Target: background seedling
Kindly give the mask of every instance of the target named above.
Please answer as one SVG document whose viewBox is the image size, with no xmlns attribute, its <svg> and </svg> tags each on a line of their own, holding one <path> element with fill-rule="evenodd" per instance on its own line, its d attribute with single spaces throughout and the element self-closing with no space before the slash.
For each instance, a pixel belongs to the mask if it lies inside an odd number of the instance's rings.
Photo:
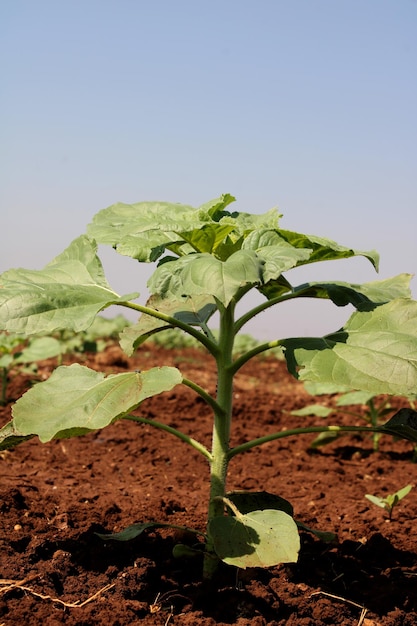
<svg viewBox="0 0 417 626">
<path fill-rule="evenodd" d="M 417 441 L 416 414 L 400 412 L 382 426 L 321 426 L 278 431 L 230 447 L 233 412 L 233 383 L 241 368 L 252 358 L 277 347 L 283 351 L 289 371 L 299 379 L 347 385 L 376 395 L 381 393 L 407 395 L 417 389 L 417 302 L 410 299 L 410 274 L 360 285 L 338 281 L 291 284 L 286 275 L 291 269 L 321 261 L 363 256 L 377 269 L 377 253 L 356 251 L 324 238 L 294 232 L 280 228 L 280 215 L 274 210 L 262 215 L 228 211 L 227 207 L 235 198 L 225 195 L 196 209 L 190 206 L 157 202 L 114 205 L 98 213 L 88 228 L 88 235 L 79 238 L 42 270 L 8 270 L 0 278 L 0 321 L 7 330 L 28 335 L 61 331 L 85 332 L 102 310 L 111 305 L 126 307 L 140 314 L 138 322 L 123 329 L 119 344 L 129 356 L 150 338 L 167 329 L 178 329 L 197 340 L 216 364 L 217 384 L 214 395 L 172 366 L 106 376 L 77 364 L 57 368 L 48 380 L 28 391 L 14 406 L 12 421 L 0 430 L 0 440 L 3 449 L 36 435 L 43 441 L 79 435 L 105 427 L 119 419 L 127 419 L 163 430 L 184 441 L 207 460 L 209 471 L 209 500 L 204 546 L 203 576 L 212 579 L 221 560 L 241 568 L 297 561 L 301 542 L 290 502 L 266 492 L 246 494 L 242 501 L 227 490 L 226 480 L 232 458 L 262 444 L 288 436 L 324 432 L 383 432 Z M 248 347 L 236 357 L 237 338 L 245 325 L 261 312 L 287 301 L 318 297 L 341 307 L 351 303 L 357 310 L 340 330 L 320 338 L 287 338 L 279 336 L 275 340 Z M 137 414 L 138 407 L 148 398 L 180 384 L 187 386 L 209 405 L 213 416 L 211 448 L 166 423 Z M 107 283 L 97 252 L 97 243 L 106 244 L 140 262 L 159 262 L 148 284 L 151 296 L 145 305 L 136 303 L 137 293 L 120 296 Z M 241 313 L 237 308 L 252 289 L 263 295 L 263 302 Z M 160 524 L 151 522 L 137 524 L 118 539 L 132 537 Z M 218 332 L 211 329 L 212 319 L 218 320 Z"/>
<path fill-rule="evenodd" d="M 401 500 L 411 491 L 413 485 L 408 485 L 392 494 L 388 494 L 387 496 L 383 497 L 367 494 L 365 496 L 368 500 L 377 506 L 383 508 L 388 512 L 389 519 L 391 522 L 394 508 L 398 503 Z"/>
<path fill-rule="evenodd" d="M 332 413 L 341 411 L 346 415 L 350 415 L 364 421 L 371 426 L 375 428 L 383 424 L 387 421 L 387 417 L 391 412 L 390 397 L 381 398 L 367 391 L 350 390 L 343 386 L 325 383 L 312 383 L 306 382 L 304 386 L 310 394 L 316 396 L 332 394 L 337 395 L 332 405 L 312 404 L 290 413 L 293 415 L 327 417 Z M 330 443 L 341 435 L 337 433 L 323 433 L 314 440 L 311 445 L 312 448 L 317 448 Z M 371 435 L 373 443 L 373 451 L 379 450 L 379 440 L 382 435 L 380 432 L 374 431 Z"/>
</svg>

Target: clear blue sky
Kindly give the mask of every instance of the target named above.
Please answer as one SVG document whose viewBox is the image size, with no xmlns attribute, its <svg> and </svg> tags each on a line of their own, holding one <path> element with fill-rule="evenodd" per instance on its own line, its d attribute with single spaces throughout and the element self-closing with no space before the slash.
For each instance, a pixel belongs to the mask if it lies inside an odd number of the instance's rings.
<svg viewBox="0 0 417 626">
<path fill-rule="evenodd" d="M 165 200 L 197 205 L 228 191 L 237 197 L 237 210 L 263 212 L 276 205 L 285 214 L 281 224 L 288 229 L 325 236 L 357 249 L 377 249 L 381 255 L 380 278 L 417 270 L 417 1 L 411 0 L 39 0 L 4 0 L 0 6 L 1 107 L 2 111 L 0 182 L 1 231 L 0 271 L 17 266 L 41 268 L 84 231 L 95 212 L 117 201 Z M 282 319 L 265 314 L 250 331 L 258 335 L 314 334 L 336 330 L 350 313 L 305 302 L 298 313 L 287 308 Z M 104 261 L 109 281 L 118 292 L 143 291 L 148 269 L 141 274 L 134 262 L 106 250 Z M 357 259 L 301 274 L 300 281 L 327 278 L 362 282 L 379 278 L 365 260 Z"/>
</svg>

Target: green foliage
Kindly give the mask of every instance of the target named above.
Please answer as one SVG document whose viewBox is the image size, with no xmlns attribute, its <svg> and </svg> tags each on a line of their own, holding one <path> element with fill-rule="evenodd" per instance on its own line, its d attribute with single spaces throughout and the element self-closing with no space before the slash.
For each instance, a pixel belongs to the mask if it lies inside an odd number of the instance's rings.
<svg viewBox="0 0 417 626">
<path fill-rule="evenodd" d="M 34 435 L 43 440 L 83 434 L 123 418 L 150 425 L 178 437 L 204 456 L 210 470 L 210 489 L 203 573 L 207 579 L 214 575 L 219 559 L 239 567 L 266 566 L 297 560 L 300 524 L 294 521 L 292 507 L 281 506 L 281 499 L 265 506 L 263 498 L 234 500 L 225 490 L 230 459 L 254 447 L 273 440 L 302 433 L 358 431 L 383 432 L 417 441 L 416 412 L 395 414 L 385 425 L 313 427 L 279 431 L 230 447 L 233 407 L 233 380 L 240 368 L 254 356 L 277 348 L 284 353 L 289 371 L 300 379 L 348 386 L 375 395 L 383 393 L 410 395 L 417 389 L 417 302 L 411 300 L 408 274 L 360 285 L 336 281 L 292 285 L 288 276 L 292 269 L 317 262 L 362 256 L 378 269 L 378 254 L 347 248 L 327 239 L 281 229 L 279 212 L 273 210 L 261 215 L 228 211 L 228 206 L 235 199 L 228 194 L 198 207 L 158 202 L 114 205 L 96 214 L 86 234 L 73 241 L 64 252 L 41 270 L 9 270 L 0 277 L 0 324 L 8 331 L 28 335 L 87 331 L 101 311 L 114 304 L 139 312 L 138 322 L 123 328 L 119 344 L 129 356 L 145 341 L 173 328 L 198 342 L 216 362 L 217 388 L 214 396 L 170 366 L 106 377 L 80 365 L 58 368 L 49 380 L 28 391 L 14 406 L 12 422 L 0 430 L 0 448 L 16 444 Z M 337 306 L 353 305 L 356 310 L 340 331 L 318 338 L 285 338 L 276 327 L 276 339 L 265 343 L 239 346 L 238 339 L 245 324 L 265 310 L 291 299 L 322 298 Z M 213 436 L 211 449 L 166 423 L 132 414 L 145 399 L 181 383 L 189 387 L 206 402 L 213 412 Z M 106 244 L 139 262 L 158 262 L 148 284 L 151 296 L 145 305 L 136 303 L 137 292 L 120 297 L 107 283 L 97 252 L 97 244 Z M 236 306 L 251 289 L 263 295 L 262 303 L 238 315 Z M 140 533 L 157 521 L 136 525 Z M 211 328 L 214 319 L 218 319 L 218 333 Z"/>
<path fill-rule="evenodd" d="M 368 500 L 377 506 L 385 509 L 388 513 L 390 522 L 392 518 L 393 511 L 398 502 L 406 496 L 412 490 L 412 485 L 408 485 L 392 494 L 388 494 L 387 496 L 383 497 L 367 494 L 365 496 Z"/>
<path fill-rule="evenodd" d="M 112 318 L 106 318 L 100 315 L 97 315 L 91 325 L 85 330 L 78 332 L 68 329 L 61 329 L 52 335 L 60 342 L 62 353 L 77 353 L 82 354 L 86 352 L 102 352 L 108 344 L 114 341 L 118 340 L 119 334 L 131 323 L 122 315 L 118 315 Z"/>
<path fill-rule="evenodd" d="M 329 406 L 317 404 L 309 405 L 297 411 L 292 411 L 292 415 L 305 416 L 312 416 L 327 417 L 334 412 L 347 414 L 364 421 L 372 427 L 376 429 L 387 421 L 387 417 L 391 411 L 391 406 L 388 398 L 379 398 L 372 393 L 365 391 L 352 391 L 343 386 L 332 383 L 322 383 L 306 382 L 304 386 L 311 395 L 316 396 L 327 394 L 336 395 L 335 401 Z M 332 442 L 337 438 L 341 436 L 341 433 L 334 432 L 332 433 L 321 433 L 311 444 L 311 448 L 317 448 Z M 373 446 L 374 451 L 379 450 L 379 440 L 382 433 L 375 430 L 372 434 Z"/>
</svg>

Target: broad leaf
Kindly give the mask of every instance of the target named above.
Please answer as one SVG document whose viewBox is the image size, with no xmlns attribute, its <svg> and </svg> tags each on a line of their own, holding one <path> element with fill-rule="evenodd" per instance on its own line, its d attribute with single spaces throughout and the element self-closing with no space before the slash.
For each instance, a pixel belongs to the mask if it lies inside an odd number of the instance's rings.
<svg viewBox="0 0 417 626">
<path fill-rule="evenodd" d="M 296 562 L 300 548 L 300 539 L 297 526 L 292 517 L 281 510 L 273 509 L 266 509 L 236 516 L 221 516 L 213 518 L 209 524 L 209 534 L 213 541 L 216 554 L 226 563 L 240 568 L 253 567 L 270 567 L 281 563 Z"/>
<path fill-rule="evenodd" d="M 329 299 L 338 306 L 345 306 L 350 303 L 357 309 L 361 311 L 372 310 L 377 305 L 386 303 L 397 298 L 410 298 L 411 294 L 409 285 L 412 275 L 408 274 L 400 274 L 400 275 L 379 281 L 374 281 L 362 284 L 350 284 L 345 282 L 319 283 L 314 282 L 299 286 L 294 288 L 293 293 L 302 297 L 309 297 Z"/>
<path fill-rule="evenodd" d="M 88 227 L 88 234 L 100 243 L 109 244 L 115 247 L 118 252 L 145 262 L 155 261 L 168 249 L 180 255 L 195 251 L 212 253 L 234 227 L 234 223 L 220 225 L 219 220 L 225 215 L 230 216 L 229 212 L 225 211 L 226 206 L 235 199 L 227 193 L 220 198 L 210 202 L 197 209 L 187 205 L 162 202 L 143 202 L 132 204 L 117 203 L 99 212 Z"/>
<path fill-rule="evenodd" d="M 352 389 L 368 391 L 376 395 L 382 393 L 407 396 L 413 393 L 417 387 L 417 301 L 399 298 L 368 312 L 355 312 L 341 331 L 320 339 L 290 339 L 282 341 L 289 369 L 302 380 L 329 383 L 346 386 Z"/>
<path fill-rule="evenodd" d="M 312 263 L 318 261 L 334 260 L 353 257 L 354 256 L 363 256 L 369 260 L 376 270 L 378 270 L 379 256 L 376 251 L 360 251 L 342 246 L 329 239 L 311 235 L 307 235 L 286 230 L 280 229 L 279 232 L 280 236 L 293 246 L 299 248 L 308 248 L 313 250 L 306 263 Z M 304 264 L 303 261 L 300 265 Z"/>
<path fill-rule="evenodd" d="M 337 406 L 364 405 L 368 403 L 371 399 L 375 397 L 374 393 L 366 391 L 351 391 L 346 393 L 339 397 L 336 403 L 336 407 Z"/>
<path fill-rule="evenodd" d="M 58 356 L 62 353 L 62 345 L 58 340 L 52 337 L 37 337 L 30 341 L 28 346 L 24 348 L 15 361 L 18 363 L 29 363 Z"/>
<path fill-rule="evenodd" d="M 70 329 L 77 332 L 89 328 L 98 312 L 109 306 L 135 298 L 139 294 L 131 294 L 127 296 L 120 296 L 112 290 L 106 281 L 101 263 L 96 253 L 97 246 L 84 235 L 72 242 L 69 247 L 42 270 L 11 269 L 0 276 L 0 324 L 2 328 L 9 331 L 28 335 L 54 332 L 59 329 Z"/>
<path fill-rule="evenodd" d="M 158 267 L 148 283 L 150 290 L 162 297 L 173 297 L 177 299 L 181 297 L 201 295 L 211 296 L 225 306 L 229 304 L 233 298 L 237 299 L 248 287 L 258 284 L 262 281 L 262 269 L 263 263 L 256 253 L 250 250 L 240 250 L 229 257 L 226 261 L 222 261 L 208 254 L 196 254 L 163 264 Z"/>
<path fill-rule="evenodd" d="M 205 225 L 201 228 L 196 229 L 189 231 L 180 233 L 181 237 L 197 252 L 214 254 L 216 256 L 216 251 L 225 239 L 234 229 L 233 225 L 229 224 L 219 224 L 215 223 Z"/>
<path fill-rule="evenodd" d="M 143 373 L 131 372 L 107 376 L 78 364 L 58 367 L 46 381 L 38 384 L 23 395 L 13 407 L 13 422 L 17 431 L 23 435 L 38 435 L 42 443 L 52 439 L 78 435 L 104 427 L 136 408 L 144 399 L 171 389 L 182 381 L 181 373 L 175 368 L 168 367 L 154 368 Z"/>
<path fill-rule="evenodd" d="M 282 273 L 298 265 L 300 262 L 308 260 L 313 250 L 307 248 L 301 249 L 293 246 L 285 241 L 276 231 L 264 229 L 259 229 L 252 232 L 245 240 L 241 249 L 255 250 L 259 258 L 265 262 L 262 273 L 263 284 L 278 279 Z"/>
<path fill-rule="evenodd" d="M 383 425 L 378 430 L 379 432 L 393 435 L 394 437 L 398 437 L 406 439 L 415 443 L 417 443 L 417 412 L 409 408 L 402 408 Z"/>
<path fill-rule="evenodd" d="M 323 405 L 317 404 L 312 404 L 314 405 L 309 405 L 302 408 L 298 410 L 291 411 L 291 415 L 302 417 L 309 416 L 328 417 L 334 410 L 333 408 L 327 407 Z"/>
</svg>

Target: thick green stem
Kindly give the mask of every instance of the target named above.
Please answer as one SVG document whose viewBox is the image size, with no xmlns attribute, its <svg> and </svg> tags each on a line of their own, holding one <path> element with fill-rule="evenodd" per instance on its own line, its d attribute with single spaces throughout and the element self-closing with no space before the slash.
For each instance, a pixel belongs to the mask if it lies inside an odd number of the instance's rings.
<svg viewBox="0 0 417 626">
<path fill-rule="evenodd" d="M 233 328 L 234 302 L 227 307 L 220 309 L 219 352 L 216 360 L 217 366 L 217 407 L 214 411 L 214 422 L 213 427 L 210 476 L 210 491 L 208 513 L 208 525 L 213 518 L 224 514 L 224 504 L 223 499 L 226 492 L 226 482 L 229 457 L 229 449 L 233 396 L 233 381 L 232 360 L 234 339 Z M 215 553 L 213 545 L 209 535 L 206 545 L 206 555 L 204 561 L 203 576 L 206 580 L 212 578 L 219 564 L 219 560 Z"/>
</svg>

